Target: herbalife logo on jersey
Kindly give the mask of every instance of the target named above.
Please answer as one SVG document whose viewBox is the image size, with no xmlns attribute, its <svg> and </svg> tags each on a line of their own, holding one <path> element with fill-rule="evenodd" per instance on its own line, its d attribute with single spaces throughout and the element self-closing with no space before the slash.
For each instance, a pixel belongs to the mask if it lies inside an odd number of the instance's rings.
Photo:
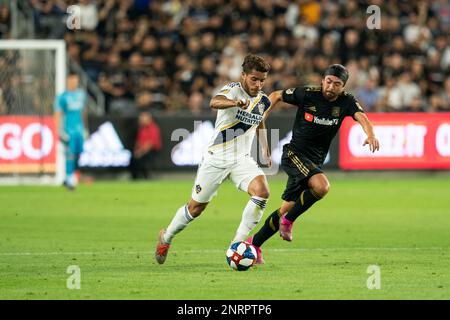
<svg viewBox="0 0 450 320">
<path fill-rule="evenodd" d="M 111 122 L 105 122 L 94 132 L 84 144 L 84 150 L 80 157 L 79 162 L 80 167 L 125 167 L 129 165 L 131 157 L 131 152 L 125 149 Z"/>
<path fill-rule="evenodd" d="M 238 110 L 236 114 L 236 119 L 237 119 L 246 124 L 253 125 L 258 124 L 262 121 L 263 117 L 262 115 L 250 113 L 242 110 Z"/>
</svg>

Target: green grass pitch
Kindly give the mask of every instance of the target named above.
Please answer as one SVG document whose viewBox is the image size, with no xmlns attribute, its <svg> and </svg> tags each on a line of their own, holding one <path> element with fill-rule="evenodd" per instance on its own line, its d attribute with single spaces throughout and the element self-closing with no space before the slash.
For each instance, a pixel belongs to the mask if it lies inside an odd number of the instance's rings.
<svg viewBox="0 0 450 320">
<path fill-rule="evenodd" d="M 82 186 L 72 194 L 61 187 L 0 187 L 0 299 L 275 299 L 450 299 L 450 178 L 446 177 L 391 177 L 387 179 L 339 176 L 330 178 L 331 190 L 327 197 L 313 206 L 294 226 L 294 241 L 288 244 L 276 235 L 265 244 L 263 251 L 266 264 L 243 272 L 232 271 L 226 264 L 225 252 L 240 221 L 242 210 L 248 200 L 248 195 L 237 191 L 230 182 L 225 182 L 203 215 L 175 238 L 166 263 L 159 266 L 154 259 L 154 251 L 158 230 L 168 224 L 177 209 L 189 198 L 194 176 L 188 180 L 156 180 L 144 183 L 102 182 Z M 284 179 L 269 177 L 271 196 L 263 220 L 278 207 L 285 183 Z M 68 267 L 74 265 L 80 268 L 81 289 L 67 289 Z M 379 267 L 381 288 L 368 290 L 367 283 L 372 274 L 367 271 L 372 264 Z"/>
</svg>

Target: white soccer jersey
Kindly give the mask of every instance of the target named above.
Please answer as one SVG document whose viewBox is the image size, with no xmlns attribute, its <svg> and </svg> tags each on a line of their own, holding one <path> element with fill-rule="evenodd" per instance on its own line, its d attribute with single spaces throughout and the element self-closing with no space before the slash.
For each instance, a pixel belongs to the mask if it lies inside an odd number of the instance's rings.
<svg viewBox="0 0 450 320">
<path fill-rule="evenodd" d="M 250 103 L 246 110 L 238 107 L 218 110 L 215 126 L 215 132 L 208 146 L 207 152 L 215 158 L 226 162 L 237 161 L 242 157 L 250 154 L 252 143 L 256 133 L 256 129 L 263 119 L 270 107 L 270 100 L 261 90 L 256 97 L 252 97 L 246 93 L 240 82 L 233 82 L 224 86 L 217 95 L 222 95 L 231 100 L 236 100 L 243 99 L 250 100 Z"/>
</svg>

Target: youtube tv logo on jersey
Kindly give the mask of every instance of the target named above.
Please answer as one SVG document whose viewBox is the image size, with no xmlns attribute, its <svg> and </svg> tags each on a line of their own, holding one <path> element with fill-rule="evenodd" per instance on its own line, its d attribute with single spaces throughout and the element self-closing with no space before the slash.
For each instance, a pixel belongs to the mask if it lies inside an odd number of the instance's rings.
<svg viewBox="0 0 450 320">
<path fill-rule="evenodd" d="M 366 134 L 358 123 L 349 118 L 343 122 L 340 133 L 339 164 L 341 169 L 352 170 L 368 169 L 366 170 L 384 169 L 450 169 L 450 113 L 386 113 L 382 114 L 367 114 L 374 127 L 375 134 L 380 142 L 380 150 L 374 153 L 370 152 L 368 146 L 362 146 L 366 138 Z"/>
<path fill-rule="evenodd" d="M 0 173 L 8 173 L 13 172 L 30 173 L 45 172 L 52 173 L 56 171 L 56 139 L 54 119 L 52 116 L 37 117 L 35 116 L 0 116 Z"/>
</svg>

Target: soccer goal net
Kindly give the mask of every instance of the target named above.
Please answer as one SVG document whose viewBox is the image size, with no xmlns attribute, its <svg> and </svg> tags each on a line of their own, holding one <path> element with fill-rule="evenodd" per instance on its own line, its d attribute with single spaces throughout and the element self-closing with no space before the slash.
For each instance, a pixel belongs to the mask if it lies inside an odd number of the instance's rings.
<svg viewBox="0 0 450 320">
<path fill-rule="evenodd" d="M 0 44 L 0 184 L 60 184 L 63 178 L 64 163 L 61 145 L 58 140 L 53 115 L 53 104 L 56 95 L 64 91 L 66 74 L 66 51 L 64 41 L 52 40 L 2 40 Z"/>
</svg>

